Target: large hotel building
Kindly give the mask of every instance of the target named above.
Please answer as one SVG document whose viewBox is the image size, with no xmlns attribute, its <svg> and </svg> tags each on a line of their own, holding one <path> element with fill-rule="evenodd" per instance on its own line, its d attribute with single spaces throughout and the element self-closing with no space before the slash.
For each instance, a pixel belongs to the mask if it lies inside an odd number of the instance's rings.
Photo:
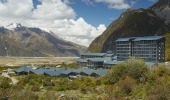
<svg viewBox="0 0 170 100">
<path fill-rule="evenodd" d="M 118 61 L 122 61 L 128 59 L 128 58 L 133 57 L 143 59 L 147 62 L 164 62 L 165 60 L 165 37 L 161 36 L 148 36 L 144 37 L 138 37 L 122 38 L 118 38 L 116 41 L 116 51 L 117 59 Z"/>
</svg>

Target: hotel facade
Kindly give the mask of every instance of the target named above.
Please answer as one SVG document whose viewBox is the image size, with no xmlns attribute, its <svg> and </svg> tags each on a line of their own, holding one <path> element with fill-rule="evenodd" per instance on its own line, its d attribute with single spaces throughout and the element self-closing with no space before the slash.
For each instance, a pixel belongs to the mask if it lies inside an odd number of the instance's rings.
<svg viewBox="0 0 170 100">
<path fill-rule="evenodd" d="M 118 61 L 122 61 L 127 59 L 131 57 L 133 57 L 143 59 L 147 62 L 164 62 L 165 60 L 165 37 L 161 36 L 147 36 L 143 37 L 138 37 L 122 38 L 118 38 L 116 41 L 116 51 L 117 59 Z"/>
</svg>

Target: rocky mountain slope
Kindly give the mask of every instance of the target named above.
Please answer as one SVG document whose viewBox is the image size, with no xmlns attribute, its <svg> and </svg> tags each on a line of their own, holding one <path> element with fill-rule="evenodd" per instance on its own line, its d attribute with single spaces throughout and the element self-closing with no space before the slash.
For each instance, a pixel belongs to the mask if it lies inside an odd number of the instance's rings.
<svg viewBox="0 0 170 100">
<path fill-rule="evenodd" d="M 51 32 L 47 32 L 38 28 L 31 28 L 25 27 L 20 24 L 16 24 L 12 23 L 5 28 L 3 27 L 4 26 L 0 27 L 0 56 L 29 56 L 33 57 L 40 56 L 78 56 L 83 52 L 85 51 L 86 47 L 75 44 L 64 40 L 58 37 Z"/>
<path fill-rule="evenodd" d="M 88 51 L 93 52 L 105 52 L 108 50 L 114 50 L 115 46 L 115 41 L 117 38 L 124 37 L 144 36 L 160 35 L 164 35 L 166 32 L 170 31 L 169 22 L 170 17 L 168 11 L 170 12 L 169 9 L 170 0 L 160 0 L 154 5 L 147 9 L 129 9 L 122 14 L 117 20 L 113 21 L 103 33 L 103 34 L 99 36 L 94 40 L 93 40 L 88 49 Z M 161 7 L 163 8 L 160 8 Z M 161 13 L 163 14 L 160 14 Z"/>
<path fill-rule="evenodd" d="M 170 0 L 159 0 L 158 2 L 149 8 L 150 10 L 154 11 L 157 15 L 158 16 L 164 21 L 164 23 L 168 25 L 169 27 L 170 23 Z"/>
</svg>

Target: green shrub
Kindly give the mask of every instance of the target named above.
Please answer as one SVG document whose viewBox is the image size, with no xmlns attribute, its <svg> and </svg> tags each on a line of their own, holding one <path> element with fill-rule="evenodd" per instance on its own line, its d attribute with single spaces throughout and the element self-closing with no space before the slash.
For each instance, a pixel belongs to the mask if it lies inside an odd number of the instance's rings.
<svg viewBox="0 0 170 100">
<path fill-rule="evenodd" d="M 43 81 L 43 86 L 53 86 L 56 85 L 52 82 L 52 78 L 50 77 L 45 77 L 45 79 Z"/>
<path fill-rule="evenodd" d="M 131 78 L 127 76 L 127 77 L 120 79 L 116 84 L 123 94 L 129 95 L 136 87 L 137 85 L 134 79 Z"/>
<path fill-rule="evenodd" d="M 131 95 L 131 99 L 134 100 L 146 100 L 146 98 L 147 92 L 146 92 L 148 88 L 147 87 L 148 84 L 143 85 L 145 84 L 140 84 L 132 91 Z M 150 86 L 149 85 L 149 87 L 150 87 Z"/>
<path fill-rule="evenodd" d="M 144 61 L 140 59 L 131 58 L 122 63 L 116 65 L 112 67 L 112 68 L 106 77 L 109 79 L 107 79 L 108 81 L 107 83 L 111 84 L 115 83 L 121 79 L 123 77 L 128 76 L 133 78 L 137 80 L 138 82 L 141 81 L 142 78 L 144 82 L 145 81 L 147 77 L 148 71 L 147 65 L 146 65 Z"/>
<path fill-rule="evenodd" d="M 165 76 L 170 76 L 170 69 L 168 67 L 164 66 L 159 66 L 157 67 L 152 69 L 150 73 L 148 75 L 147 82 L 148 82 L 153 85 L 157 79 L 158 79 Z"/>
<path fill-rule="evenodd" d="M 170 100 L 170 94 L 169 96 L 170 92 L 170 81 L 169 83 L 170 78 L 168 75 L 169 78 L 166 78 L 155 81 L 155 82 L 151 88 L 152 89 L 148 90 L 146 99 L 149 100 Z"/>
<path fill-rule="evenodd" d="M 54 90 L 57 91 L 64 91 L 69 89 L 69 85 L 67 84 L 69 84 L 69 80 L 66 78 L 59 78 L 58 81 L 55 82 L 55 85 Z"/>
<path fill-rule="evenodd" d="M 156 74 L 160 77 L 166 75 L 170 75 L 170 71 L 167 67 L 163 66 L 159 66 L 156 70 Z"/>
<path fill-rule="evenodd" d="M 105 93 L 109 94 L 113 94 L 113 93 L 115 90 L 116 89 L 114 85 L 105 85 L 104 90 Z"/>
<path fill-rule="evenodd" d="M 54 87 L 54 90 L 57 91 L 66 91 L 67 90 L 67 86 L 65 85 L 58 85 Z"/>
<path fill-rule="evenodd" d="M 33 85 L 31 88 L 32 91 L 35 92 L 39 92 L 40 91 L 40 87 L 37 85 Z"/>
<path fill-rule="evenodd" d="M 46 92 L 45 92 L 39 95 L 39 100 L 58 100 L 58 95 L 56 95 L 56 92 L 48 91 Z"/>
<path fill-rule="evenodd" d="M 11 100 L 38 100 L 39 98 L 39 96 L 33 92 L 31 91 L 23 90 L 25 91 L 20 92 L 22 91 L 15 91 L 15 93 L 13 93 L 12 98 Z"/>
<path fill-rule="evenodd" d="M 88 77 L 84 78 L 81 78 L 80 80 L 81 82 L 80 87 L 80 91 L 83 93 L 93 92 L 95 90 L 96 86 L 96 84 L 95 79 Z"/>
<path fill-rule="evenodd" d="M 0 80 L 0 88 L 4 89 L 9 88 L 10 88 L 11 85 L 9 84 L 12 82 L 11 79 L 10 79 L 6 77 L 1 77 Z"/>
<path fill-rule="evenodd" d="M 67 89 L 70 90 L 75 90 L 79 89 L 81 82 L 79 82 L 76 78 L 75 80 L 71 80 L 73 81 L 68 82 Z"/>
</svg>

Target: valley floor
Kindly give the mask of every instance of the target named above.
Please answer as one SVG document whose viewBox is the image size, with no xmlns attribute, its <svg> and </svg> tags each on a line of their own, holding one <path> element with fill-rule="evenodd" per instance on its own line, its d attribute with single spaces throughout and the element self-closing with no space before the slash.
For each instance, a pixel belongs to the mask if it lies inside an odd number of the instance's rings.
<svg viewBox="0 0 170 100">
<path fill-rule="evenodd" d="M 63 62 L 67 64 L 70 63 L 77 62 L 75 61 L 79 58 L 77 57 L 2 57 L 1 55 L 0 60 L 0 66 L 14 66 L 29 65 L 51 65 L 49 64 L 53 65 L 63 63 Z"/>
</svg>

